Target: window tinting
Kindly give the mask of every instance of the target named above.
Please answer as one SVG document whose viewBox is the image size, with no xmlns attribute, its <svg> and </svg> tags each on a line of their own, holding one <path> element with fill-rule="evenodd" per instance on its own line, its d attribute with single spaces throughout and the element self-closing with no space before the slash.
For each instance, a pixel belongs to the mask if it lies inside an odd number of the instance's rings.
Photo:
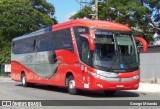
<svg viewBox="0 0 160 109">
<path fill-rule="evenodd" d="M 49 32 L 49 33 L 41 35 L 37 37 L 37 47 L 38 45 L 37 50 L 38 52 L 43 51 L 51 51 L 53 48 L 53 40 L 55 40 L 52 33 L 53 32 Z"/>
<path fill-rule="evenodd" d="M 78 49 L 79 53 L 79 56 L 81 56 L 81 50 L 82 40 L 82 36 L 81 38 L 80 34 L 89 34 L 89 28 L 88 27 L 78 26 L 77 27 L 73 27 L 74 32 L 75 36 Z"/>
<path fill-rule="evenodd" d="M 65 49 L 71 51 L 69 52 L 73 52 L 74 51 L 73 46 L 71 35 L 70 28 L 66 29 L 65 29 L 53 32 L 50 32 L 43 34 L 33 37 L 23 39 L 19 40 L 13 42 L 12 47 L 13 54 L 14 53 L 16 54 L 31 53 L 35 51 L 38 52 L 48 51 L 52 51 L 61 49 Z M 33 49 L 37 48 L 36 49 L 36 50 Z"/>
<path fill-rule="evenodd" d="M 33 37 L 29 38 L 27 38 L 16 41 L 13 42 L 13 45 L 12 50 L 14 54 L 19 54 L 30 53 L 34 52 L 35 44 L 35 38 Z"/>
<path fill-rule="evenodd" d="M 82 48 L 82 54 L 81 52 L 82 56 L 81 54 L 81 60 L 85 63 L 89 65 L 90 63 L 89 62 L 90 52 L 89 47 L 89 43 L 87 39 L 83 38 L 82 45 L 81 44 Z"/>
<path fill-rule="evenodd" d="M 58 46 L 57 45 L 58 49 L 65 49 L 70 51 L 73 52 L 73 43 L 72 42 L 70 29 L 63 29 L 65 30 L 61 30 L 59 31 L 58 44 L 57 42 Z"/>
<path fill-rule="evenodd" d="M 73 52 L 73 45 L 71 37 L 70 29 L 69 28 L 67 29 L 61 30 L 53 32 L 50 32 L 46 34 L 44 34 L 40 36 L 38 36 L 37 41 L 38 45 L 37 50 L 38 52 L 45 51 L 49 51 L 61 49 L 65 49 L 70 51 Z"/>
</svg>

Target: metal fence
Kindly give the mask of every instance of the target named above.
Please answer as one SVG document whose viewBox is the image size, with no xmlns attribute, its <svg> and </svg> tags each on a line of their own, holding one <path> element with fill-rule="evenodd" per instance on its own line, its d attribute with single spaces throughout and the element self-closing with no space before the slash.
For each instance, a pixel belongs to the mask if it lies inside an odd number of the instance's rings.
<svg viewBox="0 0 160 109">
<path fill-rule="evenodd" d="M 147 53 L 143 53 L 143 51 L 141 47 L 140 48 L 140 68 L 141 74 L 140 72 L 141 81 L 153 83 L 159 83 L 160 85 L 160 46 L 149 46 L 148 52 Z"/>
</svg>

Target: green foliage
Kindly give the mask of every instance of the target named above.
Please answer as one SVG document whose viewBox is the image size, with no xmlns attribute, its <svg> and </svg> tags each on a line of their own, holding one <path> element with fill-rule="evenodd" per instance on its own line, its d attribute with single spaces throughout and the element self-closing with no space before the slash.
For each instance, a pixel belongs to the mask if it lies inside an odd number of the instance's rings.
<svg viewBox="0 0 160 109">
<path fill-rule="evenodd" d="M 9 62 L 10 58 L 10 52 L 11 40 L 16 37 L 25 34 L 32 32 L 45 27 L 53 25 L 53 24 L 58 22 L 56 20 L 53 16 L 55 11 L 54 6 L 46 2 L 46 0 L 0 0 L 0 42 L 1 47 L 0 50 L 0 62 Z"/>
<path fill-rule="evenodd" d="M 1 48 L 0 57 L 0 62 L 3 63 L 9 63 L 10 62 L 11 54 L 10 56 L 11 52 L 10 53 L 11 49 L 11 46 L 10 48 L 11 44 L 11 43 L 8 42 L 7 44 L 5 41 L 5 46 L 4 44 L 2 50 Z"/>
<path fill-rule="evenodd" d="M 152 40 L 152 37 L 155 31 L 154 30 L 155 24 L 159 18 L 156 18 L 155 11 L 153 10 L 159 9 L 158 1 L 160 0 L 108 0 L 105 2 L 100 2 L 99 5 L 98 9 L 99 11 L 98 16 L 100 20 L 107 20 L 116 22 L 121 23 L 127 25 L 133 29 L 135 34 L 137 34 L 137 31 L 141 37 L 143 37 L 149 41 Z M 71 19 L 82 18 L 87 15 L 83 13 L 86 13 L 85 9 L 81 10 L 71 17 Z M 92 7 L 87 7 L 90 8 Z"/>
</svg>

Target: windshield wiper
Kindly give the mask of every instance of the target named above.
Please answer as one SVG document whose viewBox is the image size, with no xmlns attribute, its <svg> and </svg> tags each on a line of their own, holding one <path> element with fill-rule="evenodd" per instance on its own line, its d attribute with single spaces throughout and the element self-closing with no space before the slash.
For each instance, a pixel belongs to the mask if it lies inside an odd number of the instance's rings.
<svg viewBox="0 0 160 109">
<path fill-rule="evenodd" d="M 109 72 L 112 68 L 113 66 L 117 59 L 117 62 L 119 58 L 117 58 L 117 55 L 116 55 L 111 65 L 108 69 L 107 72 Z"/>
<path fill-rule="evenodd" d="M 119 58 L 117 46 L 115 35 L 116 34 L 113 34 L 113 37 L 115 44 L 114 43 L 115 53 L 116 54 L 114 60 L 113 60 L 111 65 L 108 69 L 107 71 L 109 72 L 112 68 L 114 64 L 116 61 L 117 60 L 118 62 Z"/>
</svg>

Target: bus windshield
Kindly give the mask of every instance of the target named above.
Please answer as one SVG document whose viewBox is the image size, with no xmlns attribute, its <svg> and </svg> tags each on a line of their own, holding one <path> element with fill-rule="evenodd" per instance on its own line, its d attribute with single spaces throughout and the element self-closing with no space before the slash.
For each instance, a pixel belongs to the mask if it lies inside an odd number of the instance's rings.
<svg viewBox="0 0 160 109">
<path fill-rule="evenodd" d="M 93 56 L 93 63 L 94 67 L 101 70 L 112 71 L 131 71 L 137 69 L 138 69 L 139 64 L 138 60 L 138 56 L 136 46 L 132 35 L 130 34 L 132 33 L 125 32 L 127 33 L 123 32 L 124 33 L 117 32 L 99 31 L 95 31 L 95 48 Z"/>
</svg>

